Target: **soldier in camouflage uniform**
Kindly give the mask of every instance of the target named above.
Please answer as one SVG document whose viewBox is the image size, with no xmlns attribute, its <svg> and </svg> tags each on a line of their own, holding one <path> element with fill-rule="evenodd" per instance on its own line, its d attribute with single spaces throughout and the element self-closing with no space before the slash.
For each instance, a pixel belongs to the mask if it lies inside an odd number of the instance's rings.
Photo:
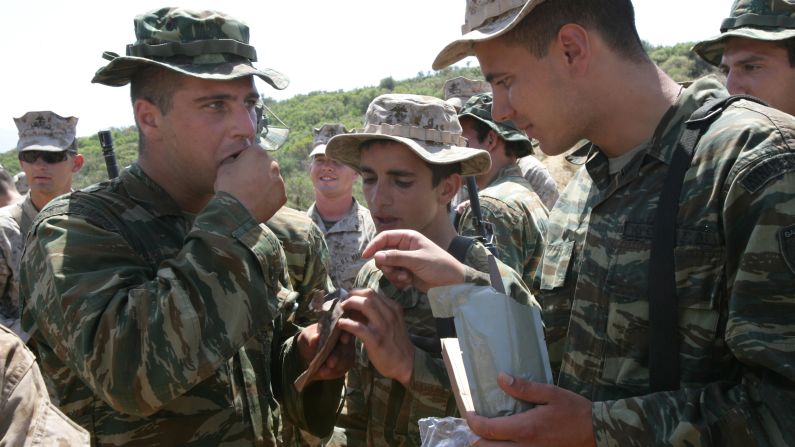
<svg viewBox="0 0 795 447">
<path fill-rule="evenodd" d="M 21 328 L 19 320 L 19 269 L 26 236 L 37 213 L 46 204 L 57 196 L 70 192 L 73 175 L 80 170 L 84 162 L 83 156 L 77 152 L 76 129 L 77 117 L 63 117 L 50 111 L 34 111 L 14 120 L 19 132 L 19 138 L 17 146 L 19 162 L 22 169 L 31 180 L 28 194 L 21 200 L 0 209 L 0 322 L 13 330 L 24 340 L 28 340 L 28 335 Z"/>
<path fill-rule="evenodd" d="M 6 169 L 0 164 L 0 207 L 4 207 L 17 202 L 17 201 L 22 200 L 22 197 L 16 188 L 14 179 Z"/>
<path fill-rule="evenodd" d="M 361 257 L 361 253 L 375 234 L 375 230 L 369 210 L 359 204 L 353 196 L 353 183 L 358 177 L 357 172 L 349 167 L 338 163 L 325 155 L 326 144 L 333 136 L 348 132 L 342 124 L 325 124 L 320 128 L 314 129 L 313 149 L 310 154 L 310 177 L 314 186 L 316 202 L 309 207 L 307 213 L 324 233 L 331 256 L 331 275 L 334 286 L 350 289 L 359 270 L 367 260 Z"/>
<path fill-rule="evenodd" d="M 720 68 L 727 77 L 726 85 L 730 94 L 750 94 L 763 100 L 773 107 L 795 116 L 795 42 L 795 2 L 788 0 L 735 0 L 729 18 L 725 19 L 721 25 L 721 34 L 695 45 L 693 50 L 707 62 Z"/>
<path fill-rule="evenodd" d="M 219 12 L 164 8 L 135 18 L 136 43 L 127 47 L 127 57 L 106 53 L 111 62 L 97 72 L 92 82 L 113 86 L 129 84 L 140 138 L 138 160 L 117 178 L 53 200 L 34 220 L 22 264 L 20 286 L 23 325 L 38 346 L 43 372 L 53 378 L 61 410 L 91 433 L 93 445 L 279 445 L 279 404 L 294 424 L 322 436 L 331 431 L 340 397 L 344 370 L 351 365 L 353 344 L 348 340 L 347 360 L 338 349 L 321 370 L 316 381 L 299 396 L 292 383 L 315 353 L 318 336 L 315 325 L 300 331 L 280 317 L 279 304 L 292 299 L 284 252 L 277 237 L 263 224 L 285 201 L 284 186 L 277 165 L 255 141 L 257 93 L 254 75 L 279 89 L 287 86 L 286 78 L 274 70 L 254 68 L 255 50 L 248 43 L 248 26 Z"/>
<path fill-rule="evenodd" d="M 501 387 L 514 397 L 544 405 L 517 415 L 493 419 L 468 415 L 469 426 L 479 435 L 493 439 L 478 445 L 503 445 L 505 440 L 527 445 L 694 445 L 795 445 L 795 332 L 792 320 L 795 299 L 795 120 L 782 112 L 745 100 L 734 101 L 721 113 L 711 115 L 684 176 L 676 219 L 673 267 L 678 324 L 675 331 L 679 367 L 673 388 L 653 392 L 650 381 L 649 270 L 652 230 L 664 180 L 690 115 L 707 101 L 728 95 L 715 78 L 700 79 L 685 90 L 650 62 L 635 31 L 633 6 L 629 0 L 541 0 L 496 2 L 468 0 L 464 36 L 445 47 L 433 64 L 437 70 L 473 53 L 494 90 L 493 116 L 498 120 L 510 120 L 539 140 L 541 149 L 550 155 L 563 153 L 583 137 L 592 142 L 587 162 L 561 197 L 551 217 L 548 246 L 537 278 L 548 308 L 547 294 L 570 293 L 557 304 L 571 307 L 558 386 L 533 383 L 501 375 Z M 365 254 L 399 245 L 412 247 L 406 256 L 389 250 L 374 257 L 385 268 L 405 267 L 425 281 L 457 267 L 436 262 L 423 244 L 395 235 L 400 244 L 376 238 Z"/>
<path fill-rule="evenodd" d="M 490 170 L 477 176 L 478 193 L 483 219 L 492 226 L 499 259 L 519 273 L 526 284 L 531 286 L 544 249 L 548 212 L 531 186 L 523 176 L 517 164 L 517 158 L 532 154 L 532 142 L 510 122 L 496 122 L 491 115 L 492 97 L 490 92 L 472 96 L 464 105 L 458 116 L 468 146 L 488 151 L 492 161 Z M 462 211 L 459 223 L 459 233 L 470 236 L 480 235 L 473 218 L 471 208 L 466 206 Z"/>
<path fill-rule="evenodd" d="M 5 326 L 0 325 L 0 445 L 9 446 L 90 446 L 90 438 L 87 432 L 68 418 L 51 402 L 42 376 L 33 354 L 25 345 L 23 341 Z"/>
<path fill-rule="evenodd" d="M 450 247 L 457 234 L 447 215 L 448 203 L 460 186 L 462 175 L 477 175 L 487 171 L 490 164 L 486 151 L 462 147 L 466 144 L 453 108 L 439 99 L 425 96 L 391 94 L 379 96 L 369 106 L 363 130 L 333 137 L 326 148 L 329 156 L 360 171 L 363 179 L 363 190 L 379 233 L 398 228 L 416 230 L 440 247 Z M 439 339 L 425 289 L 395 285 L 372 261 L 363 266 L 354 285 L 374 291 L 372 299 L 348 299 L 343 304 L 347 309 L 359 311 L 367 317 L 368 325 L 342 324 L 361 340 L 364 350 L 351 372 L 360 372 L 365 409 L 356 413 L 367 418 L 358 425 L 366 427 L 366 445 L 401 446 L 419 445 L 418 419 L 425 417 L 441 417 L 455 414 L 456 408 L 441 356 L 428 351 L 428 344 L 420 341 Z M 530 303 L 532 298 L 516 272 L 499 262 L 506 288 L 512 297 L 521 303 Z M 488 252 L 480 243 L 473 243 L 464 253 L 465 265 L 482 272 L 488 271 L 487 258 Z M 387 314 L 393 317 L 385 322 L 374 316 Z"/>
</svg>

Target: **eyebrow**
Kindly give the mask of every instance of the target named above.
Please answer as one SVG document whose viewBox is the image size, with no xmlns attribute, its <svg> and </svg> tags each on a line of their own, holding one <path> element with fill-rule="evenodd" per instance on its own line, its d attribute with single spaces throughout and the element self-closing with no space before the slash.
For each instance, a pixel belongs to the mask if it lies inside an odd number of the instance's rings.
<svg viewBox="0 0 795 447">
<path fill-rule="evenodd" d="M 389 176 L 398 177 L 416 177 L 416 174 L 414 172 L 396 169 L 390 169 L 385 173 Z M 374 175 L 376 173 L 373 169 L 366 166 L 360 166 L 360 171 L 363 175 L 365 173 Z"/>
<path fill-rule="evenodd" d="M 235 97 L 235 95 L 228 94 L 222 93 L 223 94 L 209 95 L 200 97 L 193 100 L 196 103 L 208 101 L 229 100 L 233 100 Z M 258 99 L 260 95 L 256 92 L 252 91 L 245 96 L 245 99 Z"/>
</svg>

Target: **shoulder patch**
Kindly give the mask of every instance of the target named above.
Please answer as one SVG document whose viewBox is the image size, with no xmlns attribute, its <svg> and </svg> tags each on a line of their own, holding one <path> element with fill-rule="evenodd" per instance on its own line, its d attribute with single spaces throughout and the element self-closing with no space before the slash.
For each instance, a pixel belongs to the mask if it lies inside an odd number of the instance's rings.
<svg viewBox="0 0 795 447">
<path fill-rule="evenodd" d="M 749 169 L 740 181 L 740 184 L 751 193 L 755 193 L 771 180 L 787 172 L 795 171 L 795 152 L 787 152 L 767 158 Z"/>
<path fill-rule="evenodd" d="M 794 225 L 781 229 L 778 235 L 781 253 L 784 260 L 787 265 L 792 272 L 795 273 L 795 225 Z"/>
</svg>

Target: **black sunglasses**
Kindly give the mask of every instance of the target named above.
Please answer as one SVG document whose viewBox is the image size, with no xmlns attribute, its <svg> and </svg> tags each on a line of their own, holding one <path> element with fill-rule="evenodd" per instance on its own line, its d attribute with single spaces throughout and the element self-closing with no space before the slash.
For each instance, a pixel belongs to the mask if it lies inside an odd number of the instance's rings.
<svg viewBox="0 0 795 447">
<path fill-rule="evenodd" d="M 35 163 L 37 159 L 42 158 L 45 163 L 50 164 L 54 164 L 62 162 L 67 159 L 67 151 L 52 152 L 48 151 L 24 151 L 19 153 L 19 160 L 29 163 Z"/>
</svg>

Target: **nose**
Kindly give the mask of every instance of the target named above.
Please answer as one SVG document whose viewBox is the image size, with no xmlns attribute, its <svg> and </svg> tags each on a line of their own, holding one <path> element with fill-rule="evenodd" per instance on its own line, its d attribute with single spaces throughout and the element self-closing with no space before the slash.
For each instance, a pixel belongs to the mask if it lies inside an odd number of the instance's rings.
<svg viewBox="0 0 795 447">
<path fill-rule="evenodd" d="M 238 107 L 236 107 L 232 117 L 233 121 L 233 136 L 237 138 L 242 138 L 251 140 L 253 143 L 257 128 L 256 113 L 254 109 L 242 104 Z"/>
<path fill-rule="evenodd" d="M 498 122 L 507 121 L 512 119 L 514 111 L 510 103 L 510 98 L 505 89 L 500 88 L 493 91 L 492 117 Z"/>
<path fill-rule="evenodd" d="M 729 71 L 726 78 L 726 87 L 730 94 L 734 95 L 741 94 L 750 94 L 747 85 L 735 71 Z"/>
<path fill-rule="evenodd" d="M 383 185 L 380 180 L 377 180 L 373 183 L 363 186 L 363 192 L 369 208 L 378 211 L 384 207 L 390 205 L 391 200 L 388 188 Z"/>
</svg>

